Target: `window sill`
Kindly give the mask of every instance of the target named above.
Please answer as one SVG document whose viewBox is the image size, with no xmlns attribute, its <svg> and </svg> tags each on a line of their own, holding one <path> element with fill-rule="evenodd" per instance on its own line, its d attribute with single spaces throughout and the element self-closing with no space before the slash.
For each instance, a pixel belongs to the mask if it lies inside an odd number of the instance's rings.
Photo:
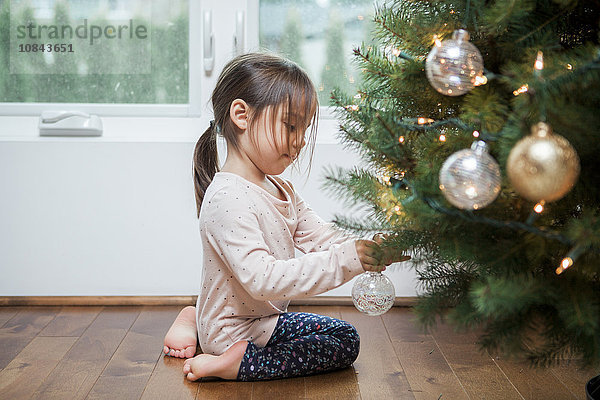
<svg viewBox="0 0 600 400">
<path fill-rule="evenodd" d="M 38 128 L 39 116 L 1 116 L 0 121 L 0 141 L 66 141 L 129 142 L 147 141 L 152 142 L 158 141 L 171 142 L 195 142 L 204 131 L 209 123 L 207 118 L 150 117 L 101 117 L 103 126 L 103 135 L 98 137 L 70 137 L 66 136 L 46 137 L 40 137 Z"/>
<path fill-rule="evenodd" d="M 94 142 L 188 142 L 195 143 L 200 135 L 204 132 L 209 125 L 209 116 L 195 118 L 189 117 L 101 117 L 103 125 L 103 135 L 98 137 L 69 137 L 65 136 L 49 137 L 40 137 L 38 128 L 39 116 L 0 116 L 0 142 L 15 141 L 23 142 L 42 141 L 66 141 L 73 142 L 77 141 Z M 339 144 L 336 134 L 338 129 L 338 123 L 331 109 L 322 106 L 320 113 L 319 127 L 316 144 Z"/>
</svg>

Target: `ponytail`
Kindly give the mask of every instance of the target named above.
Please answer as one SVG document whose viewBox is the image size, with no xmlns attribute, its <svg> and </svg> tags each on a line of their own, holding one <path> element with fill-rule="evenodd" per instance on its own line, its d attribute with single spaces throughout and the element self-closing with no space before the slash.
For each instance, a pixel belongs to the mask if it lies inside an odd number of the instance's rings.
<svg viewBox="0 0 600 400">
<path fill-rule="evenodd" d="M 218 169 L 217 135 L 215 123 L 211 121 L 211 125 L 200 137 L 196 144 L 193 157 L 193 175 L 197 213 L 197 217 L 199 217 L 202 202 L 204 198 L 205 191 L 211 182 Z"/>
</svg>

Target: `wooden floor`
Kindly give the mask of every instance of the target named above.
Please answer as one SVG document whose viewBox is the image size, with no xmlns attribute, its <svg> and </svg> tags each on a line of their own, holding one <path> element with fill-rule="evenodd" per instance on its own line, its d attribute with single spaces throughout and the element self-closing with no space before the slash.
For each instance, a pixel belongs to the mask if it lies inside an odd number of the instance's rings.
<svg viewBox="0 0 600 400">
<path fill-rule="evenodd" d="M 584 383 L 599 371 L 579 371 L 574 364 L 543 370 L 531 370 L 523 363 L 496 358 L 480 353 L 473 334 L 457 334 L 447 326 L 442 326 L 430 335 L 422 334 L 413 324 L 410 308 L 394 308 L 382 317 L 366 317 L 351 307 L 291 307 L 290 311 L 314 312 L 344 319 L 355 325 L 361 336 L 361 352 L 353 367 L 331 373 L 302 378 L 250 383 L 221 381 L 187 382 L 181 372 L 183 361 L 161 355 L 163 337 L 181 307 L 0 307 L 0 399 L 229 399 L 432 399 L 436 400 L 459 399 L 585 399 Z"/>
</svg>

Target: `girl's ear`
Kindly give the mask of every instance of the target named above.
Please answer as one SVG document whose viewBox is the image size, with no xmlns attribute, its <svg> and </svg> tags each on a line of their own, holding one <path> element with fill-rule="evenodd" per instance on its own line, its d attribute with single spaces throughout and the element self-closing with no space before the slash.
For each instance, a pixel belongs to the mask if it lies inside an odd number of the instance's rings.
<svg viewBox="0 0 600 400">
<path fill-rule="evenodd" d="M 248 119 L 250 110 L 249 107 L 245 101 L 240 99 L 235 99 L 230 106 L 230 117 L 233 123 L 241 130 L 245 131 L 248 127 Z"/>
</svg>

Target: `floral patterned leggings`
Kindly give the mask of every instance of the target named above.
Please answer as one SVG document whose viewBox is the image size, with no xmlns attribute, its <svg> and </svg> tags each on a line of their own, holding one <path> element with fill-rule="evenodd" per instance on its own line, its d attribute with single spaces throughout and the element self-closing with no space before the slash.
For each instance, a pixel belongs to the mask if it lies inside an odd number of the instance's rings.
<svg viewBox="0 0 600 400">
<path fill-rule="evenodd" d="M 274 331 L 267 345 L 262 348 L 257 346 L 253 343 L 249 342 L 241 363 L 237 379 L 241 381 L 252 381 L 303 376 L 348 367 L 355 361 L 358 355 L 360 343 L 359 336 L 355 328 L 347 322 L 325 316 L 310 313 L 288 312 L 280 314 Z"/>
</svg>

